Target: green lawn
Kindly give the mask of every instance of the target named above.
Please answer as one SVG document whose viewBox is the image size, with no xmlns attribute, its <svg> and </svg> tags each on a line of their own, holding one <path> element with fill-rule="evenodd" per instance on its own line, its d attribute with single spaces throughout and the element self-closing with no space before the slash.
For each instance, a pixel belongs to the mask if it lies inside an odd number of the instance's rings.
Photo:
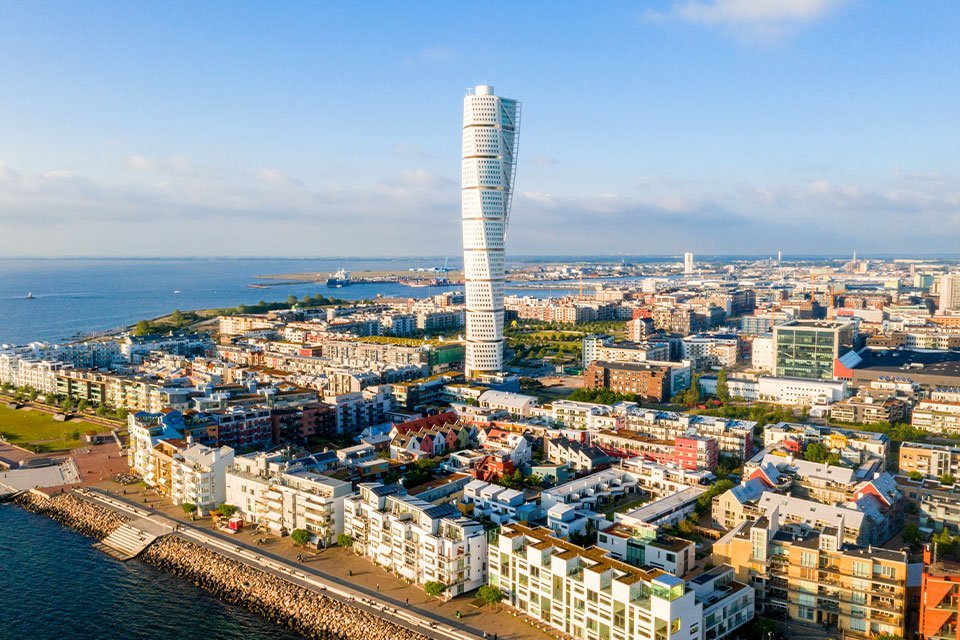
<svg viewBox="0 0 960 640">
<path fill-rule="evenodd" d="M 75 448 L 82 444 L 79 438 L 71 438 L 75 431 L 80 437 L 86 430 L 98 428 L 94 425 L 78 420 L 59 422 L 53 419 L 51 415 L 43 412 L 24 409 L 15 410 L 0 404 L 0 436 L 14 444 L 33 451 L 36 445 L 41 452 Z"/>
</svg>

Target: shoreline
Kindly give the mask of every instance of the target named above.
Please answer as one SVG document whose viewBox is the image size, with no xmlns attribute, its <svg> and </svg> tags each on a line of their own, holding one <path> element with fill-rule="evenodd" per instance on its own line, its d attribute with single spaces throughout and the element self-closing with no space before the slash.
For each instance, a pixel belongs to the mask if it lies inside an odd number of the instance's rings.
<svg viewBox="0 0 960 640">
<path fill-rule="evenodd" d="M 186 580 L 222 600 L 242 607 L 261 617 L 306 637 L 321 640 L 427 640 L 428 636 L 418 633 L 323 594 L 306 588 L 237 561 L 175 535 L 167 535 L 156 540 L 138 557 L 152 566 Z M 88 537 L 101 541 L 131 518 L 70 492 L 49 495 L 33 490 L 14 496 L 10 502 L 34 513 L 46 516 Z"/>
</svg>

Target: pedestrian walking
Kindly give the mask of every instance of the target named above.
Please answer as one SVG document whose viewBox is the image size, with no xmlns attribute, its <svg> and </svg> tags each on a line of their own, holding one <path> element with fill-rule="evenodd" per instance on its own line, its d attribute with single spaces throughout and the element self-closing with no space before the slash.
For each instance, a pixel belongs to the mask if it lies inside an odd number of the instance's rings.
<svg viewBox="0 0 960 640">
<path fill-rule="evenodd" d="M 376 589 L 379 593 L 380 589 L 380 585 L 378 582 L 376 585 Z"/>
</svg>

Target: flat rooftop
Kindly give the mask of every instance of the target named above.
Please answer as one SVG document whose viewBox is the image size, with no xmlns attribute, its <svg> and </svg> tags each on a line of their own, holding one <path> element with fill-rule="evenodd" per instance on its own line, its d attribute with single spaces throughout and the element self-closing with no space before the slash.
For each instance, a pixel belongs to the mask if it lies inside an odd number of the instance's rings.
<svg viewBox="0 0 960 640">
<path fill-rule="evenodd" d="M 894 373 L 909 378 L 911 374 L 951 376 L 960 376 L 960 352 L 952 351 L 925 351 L 868 349 L 859 352 L 863 362 L 855 368 L 859 371 L 863 370 L 882 371 Z"/>
</svg>

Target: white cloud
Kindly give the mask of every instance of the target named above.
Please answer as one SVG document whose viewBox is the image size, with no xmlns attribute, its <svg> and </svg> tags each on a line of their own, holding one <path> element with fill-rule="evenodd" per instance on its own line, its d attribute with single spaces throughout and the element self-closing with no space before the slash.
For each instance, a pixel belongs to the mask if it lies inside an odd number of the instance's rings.
<svg viewBox="0 0 960 640">
<path fill-rule="evenodd" d="M 420 168 L 385 176 L 366 185 L 346 187 L 336 183 L 307 184 L 274 168 L 240 172 L 214 167 L 182 172 L 136 171 L 114 180 L 91 179 L 70 169 L 28 173 L 0 164 L 0 255 L 345 255 L 349 254 L 434 255 L 456 251 L 460 244 L 459 188 L 456 179 Z M 872 251 L 956 251 L 955 239 L 960 233 L 960 175 L 927 176 L 904 170 L 877 178 L 876 185 L 820 178 L 788 183 L 714 186 L 671 175 L 641 177 L 639 189 L 632 184 L 617 192 L 561 194 L 535 188 L 516 194 L 507 249 L 511 253 L 633 253 L 662 254 L 686 249 L 715 253 L 752 253 L 780 248 L 792 252 L 837 252 L 853 246 Z"/>
<path fill-rule="evenodd" d="M 648 10 L 643 16 L 649 21 L 678 21 L 722 29 L 739 37 L 753 41 L 767 43 L 783 39 L 793 35 L 800 28 L 824 19 L 846 4 L 849 0 L 678 0 L 666 11 Z"/>
</svg>

